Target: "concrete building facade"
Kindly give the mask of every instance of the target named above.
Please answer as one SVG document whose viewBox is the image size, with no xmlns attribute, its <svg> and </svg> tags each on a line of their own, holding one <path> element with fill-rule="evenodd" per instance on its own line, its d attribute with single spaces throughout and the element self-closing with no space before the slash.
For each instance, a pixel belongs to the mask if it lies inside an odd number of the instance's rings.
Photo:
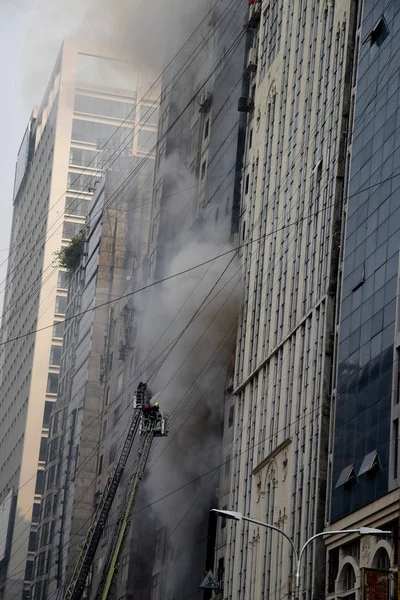
<svg viewBox="0 0 400 600">
<path fill-rule="evenodd" d="M 29 598 L 33 568 L 33 559 L 38 543 L 37 523 L 43 511 L 40 507 L 41 496 L 45 488 L 44 469 L 51 410 L 57 395 L 67 293 L 67 278 L 64 270 L 57 268 L 54 254 L 83 228 L 94 189 L 104 170 L 113 160 L 113 149 L 124 149 L 125 153 L 145 157 L 155 144 L 157 127 L 146 115 L 152 107 L 154 98 L 145 94 L 154 78 L 153 73 L 128 61 L 112 52 L 107 52 L 88 44 L 66 41 L 63 45 L 40 108 L 33 112 L 18 155 L 15 180 L 13 220 L 2 325 L 1 386 L 0 414 L 1 428 L 0 501 L 6 500 L 11 492 L 14 511 L 9 512 L 7 545 L 0 565 L 2 596 Z M 109 151 L 99 152 L 110 138 Z M 37 586 L 37 597 L 44 597 L 44 592 Z M 141 130 L 134 136 L 134 127 Z"/>
<path fill-rule="evenodd" d="M 233 441 L 231 447 L 231 478 L 228 508 L 282 529 L 299 549 L 311 536 L 324 529 L 328 458 L 329 417 L 331 405 L 336 294 L 350 111 L 351 70 L 356 24 L 356 3 L 344 1 L 309 1 L 288 3 L 276 0 L 271 2 L 249 2 L 248 25 L 253 34 L 253 42 L 248 52 L 247 68 L 251 75 L 249 94 L 240 100 L 239 109 L 248 113 L 239 232 L 244 281 L 242 310 L 239 323 L 234 382 L 235 406 Z M 225 558 L 224 599 L 285 598 L 293 593 L 295 558 L 288 542 L 282 535 L 248 523 L 230 521 L 226 523 L 227 547 Z M 325 598 L 325 554 L 322 540 L 309 546 L 303 557 L 299 595 L 300 599 Z"/>
</svg>

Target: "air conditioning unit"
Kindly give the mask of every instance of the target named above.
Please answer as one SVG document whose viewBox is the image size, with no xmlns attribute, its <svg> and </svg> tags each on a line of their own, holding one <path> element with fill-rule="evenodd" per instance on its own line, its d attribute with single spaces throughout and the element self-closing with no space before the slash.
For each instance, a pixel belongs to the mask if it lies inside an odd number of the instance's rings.
<svg viewBox="0 0 400 600">
<path fill-rule="evenodd" d="M 199 107 L 199 112 L 202 113 L 206 113 L 209 109 L 212 103 L 212 95 L 210 92 L 206 91 L 202 91 L 199 95 L 198 99 Z"/>
<path fill-rule="evenodd" d="M 257 0 L 253 0 L 253 2 L 250 2 L 249 9 L 248 27 L 254 28 L 259 22 L 261 17 L 261 1 Z"/>
<path fill-rule="evenodd" d="M 238 110 L 239 112 L 243 112 L 250 113 L 253 109 L 254 111 L 254 103 L 252 99 L 247 97 L 240 97 L 238 103 Z"/>
<path fill-rule="evenodd" d="M 247 63 L 246 67 L 247 71 L 254 72 L 256 71 L 257 67 L 257 49 L 255 48 L 250 48 L 248 55 Z"/>
</svg>

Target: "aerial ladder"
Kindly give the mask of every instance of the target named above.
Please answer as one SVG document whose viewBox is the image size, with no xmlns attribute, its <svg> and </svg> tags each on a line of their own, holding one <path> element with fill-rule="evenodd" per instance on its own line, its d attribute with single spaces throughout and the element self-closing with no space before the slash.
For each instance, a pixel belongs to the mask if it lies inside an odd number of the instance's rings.
<svg viewBox="0 0 400 600">
<path fill-rule="evenodd" d="M 126 494 L 113 530 L 101 579 L 95 596 L 96 600 L 106 600 L 112 587 L 117 573 L 120 556 L 132 519 L 133 508 L 137 493 L 139 483 L 143 475 L 154 437 L 166 436 L 168 432 L 168 415 L 160 412 L 158 403 L 152 404 L 152 398 L 151 393 L 146 384 L 140 383 L 134 396 L 132 420 L 115 466 L 109 475 L 102 495 L 98 503 L 93 519 L 86 536 L 72 576 L 64 595 L 64 600 L 81 600 L 85 591 L 87 579 L 92 567 L 96 552 L 102 535 L 135 438 L 139 430 L 140 441 L 132 473 L 128 482 Z"/>
</svg>

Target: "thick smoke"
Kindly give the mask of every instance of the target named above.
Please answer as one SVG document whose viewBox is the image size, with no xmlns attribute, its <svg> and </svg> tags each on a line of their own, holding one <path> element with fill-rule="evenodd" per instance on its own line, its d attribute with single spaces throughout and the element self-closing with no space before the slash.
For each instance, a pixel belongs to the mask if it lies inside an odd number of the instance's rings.
<svg viewBox="0 0 400 600">
<path fill-rule="evenodd" d="M 121 51 L 132 61 L 138 61 L 160 71 L 165 63 L 184 42 L 208 10 L 209 0 L 167 0 L 154 0 L 147 2 L 140 0 L 59 0 L 35 0 L 29 3 L 25 0 L 17 0 L 21 30 L 21 45 L 22 61 L 25 69 L 23 76 L 23 91 L 28 103 L 27 110 L 42 96 L 53 65 L 64 38 L 82 39 Z"/>
</svg>

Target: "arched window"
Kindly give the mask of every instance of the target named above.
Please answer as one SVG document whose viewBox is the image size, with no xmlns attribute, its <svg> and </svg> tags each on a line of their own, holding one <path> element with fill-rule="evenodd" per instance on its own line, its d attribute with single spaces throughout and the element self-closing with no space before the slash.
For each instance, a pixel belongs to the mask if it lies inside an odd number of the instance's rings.
<svg viewBox="0 0 400 600">
<path fill-rule="evenodd" d="M 346 564 L 343 569 L 341 578 L 342 584 L 342 591 L 350 591 L 356 588 L 356 575 L 354 569 L 351 564 Z"/>
<path fill-rule="evenodd" d="M 376 553 L 373 560 L 373 568 L 375 568 L 381 570 L 387 571 L 389 570 L 391 565 L 390 562 L 390 558 L 388 553 L 386 549 L 384 548 L 380 548 Z"/>
</svg>

